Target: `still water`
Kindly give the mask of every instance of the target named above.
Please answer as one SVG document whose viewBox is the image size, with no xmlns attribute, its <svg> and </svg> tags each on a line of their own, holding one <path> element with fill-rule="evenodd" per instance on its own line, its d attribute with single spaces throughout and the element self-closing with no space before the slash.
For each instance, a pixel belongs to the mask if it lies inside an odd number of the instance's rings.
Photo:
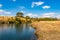
<svg viewBox="0 0 60 40">
<path fill-rule="evenodd" d="M 27 24 L 21 24 L 17 25 L 13 24 L 0 24 L 0 40 L 36 40 L 36 36 L 34 35 L 34 31 L 35 31 L 32 27 Z"/>
</svg>

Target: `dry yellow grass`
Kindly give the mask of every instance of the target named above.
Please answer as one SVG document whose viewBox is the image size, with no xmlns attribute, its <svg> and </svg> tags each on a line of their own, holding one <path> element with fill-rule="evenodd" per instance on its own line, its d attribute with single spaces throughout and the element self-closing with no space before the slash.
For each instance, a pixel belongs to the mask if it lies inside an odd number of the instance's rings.
<svg viewBox="0 0 60 40">
<path fill-rule="evenodd" d="M 32 25 L 35 29 L 36 27 L 36 34 L 38 38 L 38 40 L 60 40 L 60 21 L 39 21 L 41 22 L 36 22 L 32 23 Z"/>
</svg>

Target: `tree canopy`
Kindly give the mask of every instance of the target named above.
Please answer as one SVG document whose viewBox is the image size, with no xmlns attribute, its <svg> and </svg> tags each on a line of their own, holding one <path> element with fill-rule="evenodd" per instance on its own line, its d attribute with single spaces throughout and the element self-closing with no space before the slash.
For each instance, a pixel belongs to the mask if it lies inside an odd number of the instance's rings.
<svg viewBox="0 0 60 40">
<path fill-rule="evenodd" d="M 21 17 L 23 17 L 23 13 L 21 12 L 17 12 L 16 16 Z"/>
</svg>

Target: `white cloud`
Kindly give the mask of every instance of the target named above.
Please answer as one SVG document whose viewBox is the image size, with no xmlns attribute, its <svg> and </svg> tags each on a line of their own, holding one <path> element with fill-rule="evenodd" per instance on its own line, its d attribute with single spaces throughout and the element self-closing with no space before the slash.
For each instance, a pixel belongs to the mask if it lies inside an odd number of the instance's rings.
<svg viewBox="0 0 60 40">
<path fill-rule="evenodd" d="M 53 19 L 55 17 L 56 13 L 50 12 L 52 13 L 46 13 L 42 14 L 41 18 L 42 17 L 43 18 L 47 17 L 48 18 L 52 17 Z"/>
<path fill-rule="evenodd" d="M 55 17 L 59 19 L 60 19 L 60 14 Z"/>
<path fill-rule="evenodd" d="M 11 14 L 11 12 L 5 12 L 5 14 Z"/>
<path fill-rule="evenodd" d="M 18 7 L 21 9 L 22 9 L 26 8 L 23 6 Z"/>
<path fill-rule="evenodd" d="M 12 13 L 4 10 L 0 10 L 0 14 L 10 14 Z"/>
<path fill-rule="evenodd" d="M 37 14 L 29 13 L 25 16 L 35 17 L 39 17 L 38 16 Z"/>
<path fill-rule="evenodd" d="M 25 13 L 25 11 L 21 11 L 19 12 Z"/>
<path fill-rule="evenodd" d="M 32 13 L 28 13 L 27 16 L 32 16 Z"/>
<path fill-rule="evenodd" d="M 35 17 L 38 17 L 38 15 L 36 14 L 32 15 Z"/>
<path fill-rule="evenodd" d="M 12 0 L 14 2 L 17 0 Z"/>
<path fill-rule="evenodd" d="M 46 9 L 48 9 L 52 7 L 50 6 L 44 6 L 41 8 Z"/>
<path fill-rule="evenodd" d="M 43 2 L 32 2 L 32 7 L 31 5 L 32 9 L 35 5 L 37 6 L 39 6 L 45 3 Z"/>
<path fill-rule="evenodd" d="M 4 5 L 0 4 L 0 8 Z"/>
<path fill-rule="evenodd" d="M 58 13 L 52 12 L 48 12 L 50 13 L 44 13 L 39 16 L 38 14 L 29 13 L 25 16 L 35 17 L 44 18 L 59 18 L 60 20 L 60 14 Z"/>
</svg>

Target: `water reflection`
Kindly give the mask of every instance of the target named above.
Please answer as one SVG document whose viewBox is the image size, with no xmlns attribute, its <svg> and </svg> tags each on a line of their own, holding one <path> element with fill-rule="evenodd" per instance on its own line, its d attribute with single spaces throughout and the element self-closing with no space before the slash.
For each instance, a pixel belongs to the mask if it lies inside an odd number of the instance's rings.
<svg viewBox="0 0 60 40">
<path fill-rule="evenodd" d="M 34 32 L 34 29 L 33 28 L 28 25 L 30 24 L 0 24 L 0 40 L 37 40 L 33 38 L 35 38 Z"/>
<path fill-rule="evenodd" d="M 19 32 L 23 32 L 23 24 L 18 24 L 16 25 L 15 26 L 16 32 L 18 33 Z"/>
</svg>

